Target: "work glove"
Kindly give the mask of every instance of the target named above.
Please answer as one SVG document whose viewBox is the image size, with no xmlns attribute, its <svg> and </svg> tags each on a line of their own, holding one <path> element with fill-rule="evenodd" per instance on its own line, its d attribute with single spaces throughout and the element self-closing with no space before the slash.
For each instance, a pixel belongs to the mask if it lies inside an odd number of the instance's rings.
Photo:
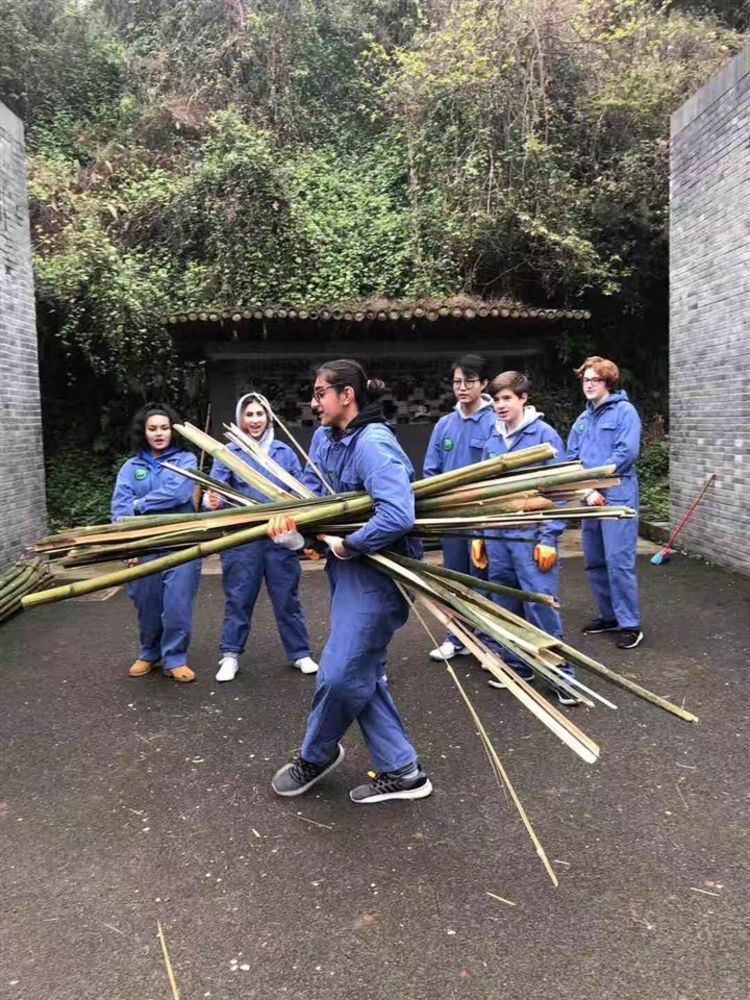
<svg viewBox="0 0 750 1000">
<path fill-rule="evenodd" d="M 340 560 L 347 560 L 353 558 L 355 554 L 345 543 L 344 539 L 338 536 L 328 535 L 320 535 L 316 536 L 327 545 L 329 549 L 336 558 Z"/>
<path fill-rule="evenodd" d="M 471 561 L 474 567 L 481 570 L 487 569 L 488 565 L 488 559 L 486 553 L 485 541 L 481 538 L 472 539 L 470 550 Z"/>
<path fill-rule="evenodd" d="M 304 547 L 304 539 L 301 533 L 297 529 L 296 523 L 293 518 L 286 515 L 276 515 L 269 520 L 267 533 L 274 543 L 281 545 L 293 551 L 298 551 Z"/>
<path fill-rule="evenodd" d="M 533 553 L 534 559 L 537 565 L 542 572 L 548 572 L 554 565 L 557 559 L 557 551 L 556 547 L 542 543 L 538 543 L 535 547 Z"/>
<path fill-rule="evenodd" d="M 209 489 L 204 496 L 204 505 L 211 510 L 215 510 L 219 508 L 221 504 L 221 497 L 215 492 Z"/>
<path fill-rule="evenodd" d="M 586 494 L 585 501 L 586 505 L 591 506 L 603 506 L 606 502 L 604 496 L 596 490 L 591 490 Z"/>
</svg>

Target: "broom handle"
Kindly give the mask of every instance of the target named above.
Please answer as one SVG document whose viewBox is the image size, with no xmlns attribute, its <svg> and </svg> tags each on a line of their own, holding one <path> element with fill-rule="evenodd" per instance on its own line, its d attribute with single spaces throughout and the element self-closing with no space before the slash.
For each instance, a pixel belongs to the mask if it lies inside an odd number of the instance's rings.
<svg viewBox="0 0 750 1000">
<path fill-rule="evenodd" d="M 662 551 L 668 550 L 684 526 L 692 515 L 698 504 L 716 476 L 715 472 L 711 474 L 688 510 L 683 516 L 676 527 Z"/>
</svg>

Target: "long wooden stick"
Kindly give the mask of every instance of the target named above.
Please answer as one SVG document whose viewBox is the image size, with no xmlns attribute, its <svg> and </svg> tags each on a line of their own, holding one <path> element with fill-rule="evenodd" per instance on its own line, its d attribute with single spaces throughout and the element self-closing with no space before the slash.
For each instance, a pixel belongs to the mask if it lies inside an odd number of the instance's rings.
<svg viewBox="0 0 750 1000">
<path fill-rule="evenodd" d="M 306 451 L 302 447 L 277 413 L 272 411 L 274 420 L 284 432 L 290 441 L 314 472 L 320 481 L 331 495 L 335 495 L 335 491 L 325 478 L 317 466 Z"/>
<path fill-rule="evenodd" d="M 160 921 L 157 920 L 158 936 L 160 943 L 163 957 L 172 994 L 173 1000 L 180 1000 L 179 993 L 163 931 Z"/>
<path fill-rule="evenodd" d="M 495 772 L 508 792 L 534 845 L 537 854 L 540 858 L 554 886 L 558 887 L 558 880 L 541 843 L 532 826 L 528 816 L 481 720 L 451 664 L 446 661 L 446 670 L 457 687 L 477 729 L 481 740 Z M 437 641 L 416 606 L 415 600 L 410 596 L 401 583 L 396 583 L 425 630 L 432 643 L 437 645 Z M 419 599 L 425 604 L 424 598 Z"/>
</svg>

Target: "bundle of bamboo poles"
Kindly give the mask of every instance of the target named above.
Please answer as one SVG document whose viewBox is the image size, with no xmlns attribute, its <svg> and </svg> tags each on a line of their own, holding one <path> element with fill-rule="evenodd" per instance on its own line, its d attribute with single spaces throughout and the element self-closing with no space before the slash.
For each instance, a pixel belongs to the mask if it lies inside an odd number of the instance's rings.
<svg viewBox="0 0 750 1000">
<path fill-rule="evenodd" d="M 55 580 L 48 568 L 47 563 L 38 558 L 33 558 L 29 560 L 20 560 L 0 575 L 0 623 L 22 609 L 22 599 L 27 595 L 50 586 Z"/>
<path fill-rule="evenodd" d="M 268 502 L 256 503 L 219 481 L 192 470 L 168 466 L 218 494 L 232 507 L 192 514 L 148 515 L 122 519 L 119 523 L 68 529 L 37 542 L 34 550 L 71 567 L 119 559 L 128 559 L 154 552 L 168 553 L 155 561 L 57 589 L 26 602 L 30 606 L 124 583 L 194 558 L 198 558 L 264 537 L 269 517 L 283 512 L 292 515 L 300 526 L 314 533 L 334 534 L 353 531 L 371 515 L 372 499 L 365 493 L 317 497 L 276 464 L 232 424 L 227 435 L 265 469 L 265 476 L 198 428 L 182 424 L 177 429 L 193 443 L 232 469 L 236 476 L 265 496 Z M 555 457 L 550 445 L 539 445 L 414 483 L 417 519 L 412 533 L 427 538 L 536 524 L 552 519 L 575 519 L 635 516 L 633 511 L 623 507 L 588 508 L 581 499 L 587 490 L 614 484 L 613 466 L 585 470 L 576 462 L 529 469 L 527 465 Z M 283 488 L 270 481 L 269 476 L 284 483 Z"/>
<path fill-rule="evenodd" d="M 346 534 L 365 522 L 373 510 L 373 500 L 365 493 L 335 494 L 319 469 L 309 464 L 331 495 L 318 497 L 270 459 L 236 425 L 227 426 L 227 437 L 265 471 L 261 473 L 205 433 L 187 424 L 176 428 L 188 440 L 230 468 L 236 476 L 267 499 L 258 504 L 222 483 L 193 470 L 174 469 L 219 494 L 230 507 L 201 513 L 128 517 L 115 524 L 68 529 L 37 542 L 36 551 L 70 566 L 158 553 L 157 558 L 126 569 L 25 596 L 23 606 L 31 607 L 125 583 L 173 566 L 266 537 L 269 517 L 283 512 L 293 517 L 301 531 L 313 534 Z M 398 584 L 436 646 L 422 610 L 456 634 L 487 671 L 546 728 L 588 764 L 598 759 L 599 745 L 508 666 L 488 640 L 513 653 L 539 677 L 573 695 L 587 707 L 617 708 L 611 701 L 562 669 L 567 664 L 576 665 L 687 721 L 696 722 L 697 717 L 613 671 L 490 600 L 492 592 L 524 601 L 544 602 L 557 606 L 556 598 L 497 585 L 388 551 L 364 557 Z M 412 484 L 416 509 L 415 535 L 429 537 L 480 533 L 540 524 L 547 520 L 634 517 L 635 512 L 625 507 L 587 507 L 583 499 L 586 491 L 616 485 L 613 466 L 585 470 L 576 461 L 533 467 L 556 457 L 549 444 L 510 453 Z M 445 664 L 471 714 L 497 776 L 509 790 L 552 880 L 557 881 L 481 722 L 450 663 Z"/>
</svg>

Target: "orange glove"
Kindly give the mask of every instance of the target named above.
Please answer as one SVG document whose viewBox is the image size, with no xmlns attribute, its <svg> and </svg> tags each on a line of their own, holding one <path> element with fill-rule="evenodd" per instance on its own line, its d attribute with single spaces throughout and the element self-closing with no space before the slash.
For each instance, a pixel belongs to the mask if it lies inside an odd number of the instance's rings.
<svg viewBox="0 0 750 1000">
<path fill-rule="evenodd" d="M 603 506 L 606 502 L 604 496 L 596 490 L 592 490 L 586 495 L 585 502 L 587 506 Z"/>
<path fill-rule="evenodd" d="M 269 520 L 267 531 L 268 536 L 273 539 L 287 532 L 291 532 L 297 530 L 297 526 L 295 521 L 292 517 L 282 514 L 272 516 Z"/>
<path fill-rule="evenodd" d="M 470 554 L 472 564 L 478 569 L 483 570 L 487 569 L 488 565 L 488 559 L 486 553 L 485 541 L 482 538 L 472 539 Z"/>
<path fill-rule="evenodd" d="M 267 533 L 273 542 L 293 551 L 298 551 L 304 548 L 304 537 L 297 529 L 294 519 L 286 515 L 276 515 L 269 520 Z"/>
<path fill-rule="evenodd" d="M 555 547 L 543 543 L 539 543 L 535 547 L 533 553 L 534 559 L 537 565 L 542 572 L 547 572 L 553 567 L 557 559 L 557 551 Z"/>
</svg>

